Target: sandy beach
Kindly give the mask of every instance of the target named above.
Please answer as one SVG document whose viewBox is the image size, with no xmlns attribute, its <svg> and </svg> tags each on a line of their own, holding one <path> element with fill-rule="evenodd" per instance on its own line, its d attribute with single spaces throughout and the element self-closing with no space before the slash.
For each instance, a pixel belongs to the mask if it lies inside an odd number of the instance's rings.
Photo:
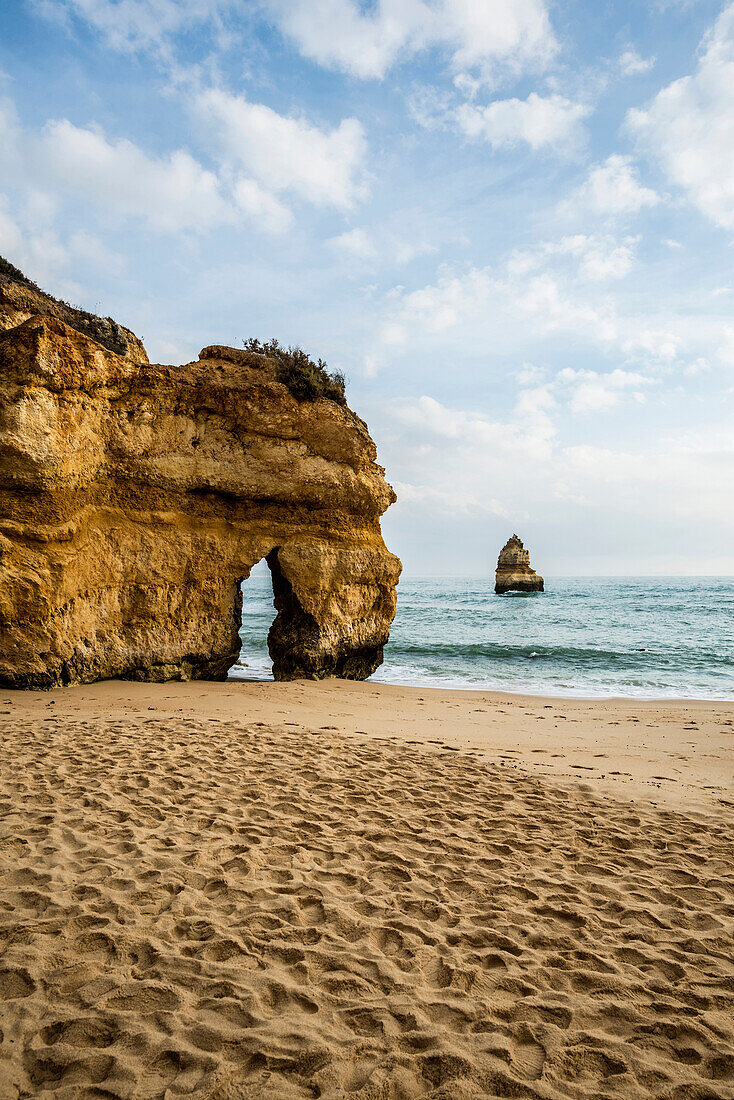
<svg viewBox="0 0 734 1100">
<path fill-rule="evenodd" d="M 0 1096 L 74 1098 L 284 1098 L 655 1097 L 677 1100 L 734 1097 L 734 707 L 731 703 L 568 700 L 338 682 L 129 684 L 114 681 L 50 692 L 0 692 L 0 934 L 2 938 Z"/>
</svg>

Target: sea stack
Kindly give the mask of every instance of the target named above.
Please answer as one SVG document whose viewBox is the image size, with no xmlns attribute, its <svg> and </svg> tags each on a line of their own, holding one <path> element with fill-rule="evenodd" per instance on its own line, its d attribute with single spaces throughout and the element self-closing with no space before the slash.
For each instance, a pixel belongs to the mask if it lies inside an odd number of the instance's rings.
<svg viewBox="0 0 734 1100">
<path fill-rule="evenodd" d="M 517 534 L 513 534 L 500 552 L 497 564 L 495 590 L 496 594 L 503 594 L 510 591 L 531 592 L 542 592 L 544 588 L 543 578 L 530 567 L 529 552 L 524 546 L 522 541 Z"/>
</svg>

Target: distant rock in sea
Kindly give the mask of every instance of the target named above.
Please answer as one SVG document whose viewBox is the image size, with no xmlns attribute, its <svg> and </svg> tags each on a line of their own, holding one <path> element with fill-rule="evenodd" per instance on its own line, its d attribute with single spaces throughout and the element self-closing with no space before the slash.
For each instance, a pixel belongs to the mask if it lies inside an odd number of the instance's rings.
<svg viewBox="0 0 734 1100">
<path fill-rule="evenodd" d="M 503 594 L 510 591 L 531 592 L 542 592 L 544 588 L 543 578 L 530 567 L 529 552 L 524 546 L 522 540 L 514 533 L 500 552 L 497 564 L 495 590 L 496 594 Z"/>
<path fill-rule="evenodd" d="M 338 677 L 363 680 L 379 666 L 395 612 L 400 561 L 384 547 L 379 516 L 395 500 L 364 422 L 346 406 L 343 381 L 299 350 L 250 341 L 244 350 L 212 345 L 201 352 L 198 361 L 179 366 L 150 364 L 138 337 L 113 321 L 96 317 L 48 297 L 6 261 L 0 260 L 0 685 L 24 688 L 45 687 L 117 677 L 149 681 L 225 678 L 240 654 L 241 583 L 263 557 L 271 569 L 276 615 L 268 637 L 275 679 Z"/>
</svg>

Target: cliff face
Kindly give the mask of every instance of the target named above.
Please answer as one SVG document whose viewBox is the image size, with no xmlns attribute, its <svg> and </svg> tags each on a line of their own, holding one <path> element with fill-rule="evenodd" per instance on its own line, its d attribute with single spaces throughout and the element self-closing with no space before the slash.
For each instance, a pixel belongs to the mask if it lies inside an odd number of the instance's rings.
<svg viewBox="0 0 734 1100">
<path fill-rule="evenodd" d="M 47 686 L 115 677 L 149 680 L 223 678 L 238 656 L 242 581 L 264 556 L 272 572 L 277 617 L 268 637 L 276 678 L 367 677 L 379 664 L 395 611 L 400 562 L 384 546 L 378 519 L 395 497 L 375 460 L 376 450 L 363 422 L 347 408 L 325 398 L 299 402 L 277 378 L 277 364 L 267 356 L 220 347 L 205 348 L 198 362 L 179 367 L 146 364 L 114 353 L 48 312 L 0 334 L 0 683 L 21 687 Z"/>
<path fill-rule="evenodd" d="M 507 542 L 501 551 L 498 558 L 496 574 L 495 592 L 500 595 L 508 591 L 536 592 L 545 590 L 543 579 L 530 567 L 529 552 L 515 533 Z"/>
</svg>

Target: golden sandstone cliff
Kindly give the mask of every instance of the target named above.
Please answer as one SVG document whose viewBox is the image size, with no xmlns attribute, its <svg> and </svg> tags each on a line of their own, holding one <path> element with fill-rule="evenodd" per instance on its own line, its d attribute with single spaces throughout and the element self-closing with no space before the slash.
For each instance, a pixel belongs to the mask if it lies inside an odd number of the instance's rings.
<svg viewBox="0 0 734 1100">
<path fill-rule="evenodd" d="M 180 366 L 151 365 L 135 336 L 112 322 L 100 334 L 112 338 L 114 349 L 71 326 L 70 319 L 48 308 L 25 317 L 8 307 L 8 278 L 0 271 L 0 320 L 8 329 L 0 334 L 0 684 L 35 688 L 118 676 L 143 680 L 222 679 L 239 654 L 240 583 L 263 557 L 271 569 L 277 615 L 268 638 L 276 678 L 367 677 L 379 664 L 395 611 L 400 561 L 386 550 L 378 519 L 394 499 L 365 424 L 343 404 L 326 398 L 298 399 L 280 379 L 279 363 L 268 355 L 216 346 L 203 349 L 197 362 Z"/>
<path fill-rule="evenodd" d="M 530 566 L 529 553 L 518 536 L 514 533 L 500 552 L 497 563 L 495 591 L 498 595 L 510 591 L 533 592 L 542 592 L 544 588 L 543 578 L 536 573 Z"/>
</svg>

